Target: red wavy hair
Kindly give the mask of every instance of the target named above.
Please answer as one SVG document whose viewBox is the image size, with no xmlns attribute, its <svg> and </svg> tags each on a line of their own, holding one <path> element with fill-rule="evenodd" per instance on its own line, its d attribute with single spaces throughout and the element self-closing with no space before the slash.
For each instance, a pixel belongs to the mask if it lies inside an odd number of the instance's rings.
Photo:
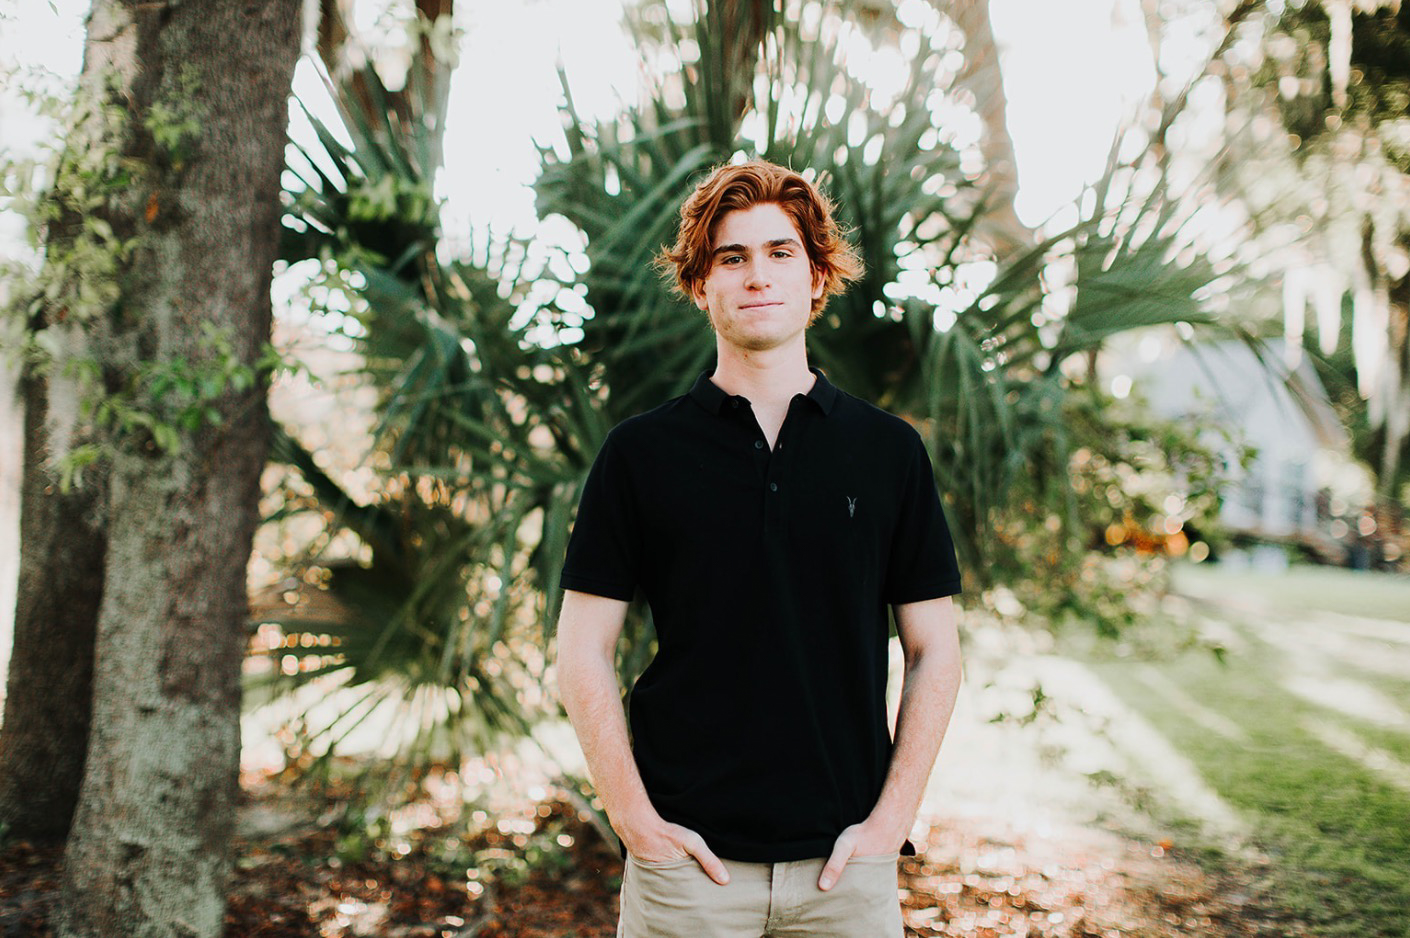
<svg viewBox="0 0 1410 938">
<path fill-rule="evenodd" d="M 716 167 L 682 203 L 680 225 L 676 244 L 659 252 L 657 264 L 672 280 L 675 291 L 690 299 L 696 287 L 706 279 L 711 268 L 713 238 L 719 221 L 730 212 L 766 203 L 777 204 L 789 217 L 799 233 L 812 269 L 823 281 L 822 295 L 812 301 L 810 324 L 817 319 L 830 297 L 843 291 L 847 282 L 861 277 L 863 265 L 850 243 L 846 241 L 833 215 L 833 204 L 812 183 L 796 172 L 764 160 Z"/>
</svg>

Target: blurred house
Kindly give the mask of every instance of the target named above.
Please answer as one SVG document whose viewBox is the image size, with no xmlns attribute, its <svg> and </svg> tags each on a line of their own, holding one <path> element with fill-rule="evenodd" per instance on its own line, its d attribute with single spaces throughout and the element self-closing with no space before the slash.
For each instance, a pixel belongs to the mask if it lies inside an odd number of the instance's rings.
<svg viewBox="0 0 1410 938">
<path fill-rule="evenodd" d="M 1307 356 L 1294 354 L 1291 368 L 1285 341 L 1269 340 L 1263 363 L 1246 343 L 1235 341 L 1194 345 L 1147 336 L 1127 354 L 1108 360 L 1107 367 L 1125 371 L 1156 413 L 1169 418 L 1205 416 L 1231 431 L 1234 440 L 1255 447 L 1256 455 L 1245 473 L 1235 468 L 1235 479 L 1226 491 L 1219 518 L 1228 531 L 1259 541 L 1299 545 L 1333 562 L 1342 562 L 1346 548 L 1334 535 L 1328 514 L 1328 494 L 1338 467 L 1349 461 L 1351 442 Z M 1280 549 L 1261 553 L 1266 562 L 1283 555 Z"/>
</svg>

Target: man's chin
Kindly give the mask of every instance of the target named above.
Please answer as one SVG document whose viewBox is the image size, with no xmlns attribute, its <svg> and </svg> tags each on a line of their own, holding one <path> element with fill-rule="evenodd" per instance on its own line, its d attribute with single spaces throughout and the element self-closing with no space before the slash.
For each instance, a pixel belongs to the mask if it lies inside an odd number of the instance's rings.
<svg viewBox="0 0 1410 938">
<path fill-rule="evenodd" d="M 724 342 L 742 351 L 755 352 L 765 352 L 787 346 L 797 339 L 797 335 L 792 334 L 784 336 L 774 335 L 744 334 L 735 333 L 722 337 Z"/>
</svg>

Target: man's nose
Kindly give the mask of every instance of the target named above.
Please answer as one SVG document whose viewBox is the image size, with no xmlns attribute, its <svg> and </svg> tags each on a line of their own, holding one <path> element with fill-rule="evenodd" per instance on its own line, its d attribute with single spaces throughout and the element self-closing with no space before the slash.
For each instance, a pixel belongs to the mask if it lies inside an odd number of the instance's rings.
<svg viewBox="0 0 1410 938">
<path fill-rule="evenodd" d="M 750 288 L 762 288 L 768 286 L 768 280 L 767 273 L 763 264 L 755 259 L 747 262 L 745 277 L 745 285 Z"/>
</svg>

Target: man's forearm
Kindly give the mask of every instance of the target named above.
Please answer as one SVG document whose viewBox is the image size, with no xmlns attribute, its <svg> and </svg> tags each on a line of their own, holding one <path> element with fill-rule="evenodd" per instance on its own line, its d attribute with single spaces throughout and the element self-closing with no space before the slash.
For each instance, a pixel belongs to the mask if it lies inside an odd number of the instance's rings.
<svg viewBox="0 0 1410 938">
<path fill-rule="evenodd" d="M 559 663 L 559 684 L 561 697 L 584 754 L 593 784 L 611 823 L 621 837 L 624 826 L 647 811 L 653 810 L 629 746 L 625 717 L 616 673 L 610 661 L 590 660 Z"/>
<path fill-rule="evenodd" d="M 925 788 L 951 717 L 961 679 L 958 645 L 932 649 L 908 662 L 905 669 L 891 760 L 882 791 L 867 821 L 891 831 L 902 841 L 907 836 L 918 812 Z"/>
</svg>

